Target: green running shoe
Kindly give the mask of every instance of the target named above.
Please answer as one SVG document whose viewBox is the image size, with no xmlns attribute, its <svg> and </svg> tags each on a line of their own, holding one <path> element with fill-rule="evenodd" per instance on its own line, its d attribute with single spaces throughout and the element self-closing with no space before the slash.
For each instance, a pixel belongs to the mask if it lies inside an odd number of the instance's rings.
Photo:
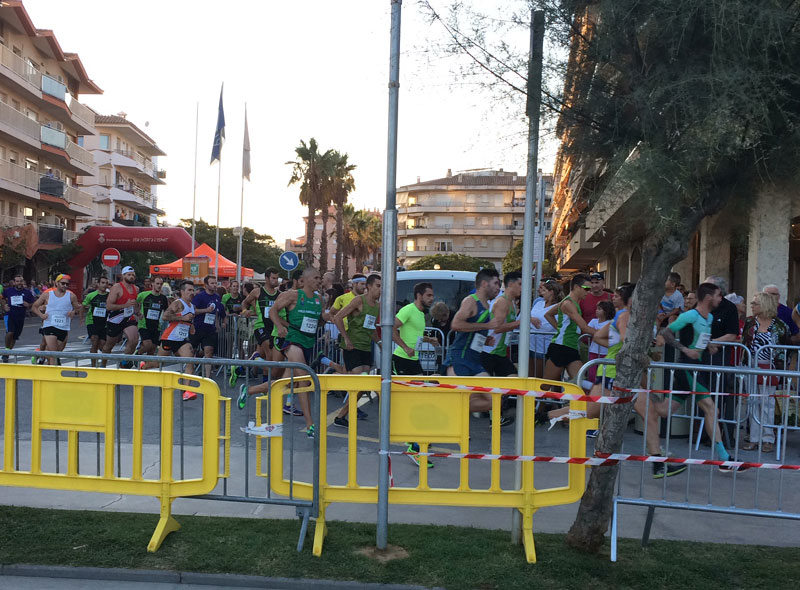
<svg viewBox="0 0 800 590">
<path fill-rule="evenodd" d="M 232 367 L 230 373 L 229 381 L 229 385 L 232 389 L 236 385 L 238 378 L 237 371 L 235 367 Z"/>
<path fill-rule="evenodd" d="M 239 394 L 237 398 L 237 405 L 240 410 L 244 409 L 247 403 L 248 393 L 247 386 L 248 385 L 244 384 L 240 386 L 240 390 Z"/>
</svg>

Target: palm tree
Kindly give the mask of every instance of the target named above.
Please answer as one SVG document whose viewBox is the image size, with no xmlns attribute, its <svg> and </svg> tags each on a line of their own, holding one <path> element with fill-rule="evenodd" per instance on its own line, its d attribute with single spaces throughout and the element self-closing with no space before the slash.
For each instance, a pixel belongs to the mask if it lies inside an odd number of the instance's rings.
<svg viewBox="0 0 800 590">
<path fill-rule="evenodd" d="M 307 145 L 302 139 L 301 144 L 295 149 L 296 159 L 287 163 L 293 166 L 292 174 L 288 186 L 300 183 L 300 192 L 299 199 L 302 205 L 307 206 L 308 212 L 306 235 L 306 251 L 305 258 L 307 266 L 313 265 L 313 256 L 315 217 L 315 211 L 321 207 L 324 173 L 324 161 L 330 157 L 331 149 L 320 155 L 316 140 L 312 137 Z"/>
<path fill-rule="evenodd" d="M 344 237 L 344 221 L 343 208 L 347 201 L 349 194 L 356 189 L 352 172 L 357 166 L 348 163 L 348 154 L 334 151 L 331 158 L 332 170 L 329 187 L 331 201 L 336 207 L 336 259 L 334 272 L 338 280 L 343 280 L 343 267 L 342 260 L 344 253 L 343 243 Z"/>
</svg>

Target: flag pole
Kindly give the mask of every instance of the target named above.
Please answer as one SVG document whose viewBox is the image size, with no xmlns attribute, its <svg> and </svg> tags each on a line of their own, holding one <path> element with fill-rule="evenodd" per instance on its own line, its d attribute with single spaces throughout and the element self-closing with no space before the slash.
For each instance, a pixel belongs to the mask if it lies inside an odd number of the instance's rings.
<svg viewBox="0 0 800 590">
<path fill-rule="evenodd" d="M 219 281 L 219 251 L 220 221 L 221 184 L 221 156 L 218 163 L 218 194 L 217 205 L 216 228 L 215 251 L 215 275 Z"/>
<path fill-rule="evenodd" d="M 243 164 L 241 184 L 240 218 L 237 253 L 237 266 L 236 279 L 241 285 L 242 275 L 242 259 L 243 237 L 243 218 L 244 196 L 244 190 L 245 172 L 249 177 L 249 142 L 247 126 L 247 106 L 245 101 L 245 137 L 243 143 Z M 244 161 L 247 157 L 247 162 Z"/>
<path fill-rule="evenodd" d="M 192 227 L 192 249 L 191 254 L 193 254 L 196 247 L 196 200 L 197 178 L 198 139 L 199 119 L 199 100 L 196 103 L 196 120 L 195 149 L 194 168 L 193 191 Z"/>
</svg>

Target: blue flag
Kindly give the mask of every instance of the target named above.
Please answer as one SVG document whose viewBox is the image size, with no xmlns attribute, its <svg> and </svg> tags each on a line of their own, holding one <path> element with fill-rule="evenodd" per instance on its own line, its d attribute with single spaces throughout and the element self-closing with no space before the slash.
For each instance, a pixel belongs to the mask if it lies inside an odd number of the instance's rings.
<svg viewBox="0 0 800 590">
<path fill-rule="evenodd" d="M 224 83 L 223 83 L 220 94 L 218 118 L 216 128 L 210 163 L 213 164 L 215 160 L 221 160 L 222 145 L 225 138 L 225 122 L 223 106 L 223 95 Z"/>
</svg>

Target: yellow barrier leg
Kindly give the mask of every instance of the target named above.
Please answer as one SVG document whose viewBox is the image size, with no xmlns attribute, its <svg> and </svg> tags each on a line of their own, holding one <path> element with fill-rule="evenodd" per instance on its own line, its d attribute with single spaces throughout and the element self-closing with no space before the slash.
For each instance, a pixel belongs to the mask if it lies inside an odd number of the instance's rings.
<svg viewBox="0 0 800 590">
<path fill-rule="evenodd" d="M 161 512 L 159 521 L 147 548 L 148 552 L 153 552 L 157 551 L 169 533 L 176 531 L 180 529 L 180 524 L 171 516 L 171 504 L 174 499 L 166 495 L 162 495 L 160 499 L 161 501 Z"/>
<path fill-rule="evenodd" d="M 319 515 L 316 519 L 313 548 L 313 555 L 319 557 L 323 554 L 322 553 L 324 539 L 327 534 L 327 527 L 324 514 L 325 512 L 325 504 L 321 502 L 319 509 Z"/>
<path fill-rule="evenodd" d="M 523 510 L 523 542 L 527 563 L 536 563 L 536 554 L 533 536 L 532 526 L 533 514 L 534 510 L 527 507 Z"/>
</svg>

